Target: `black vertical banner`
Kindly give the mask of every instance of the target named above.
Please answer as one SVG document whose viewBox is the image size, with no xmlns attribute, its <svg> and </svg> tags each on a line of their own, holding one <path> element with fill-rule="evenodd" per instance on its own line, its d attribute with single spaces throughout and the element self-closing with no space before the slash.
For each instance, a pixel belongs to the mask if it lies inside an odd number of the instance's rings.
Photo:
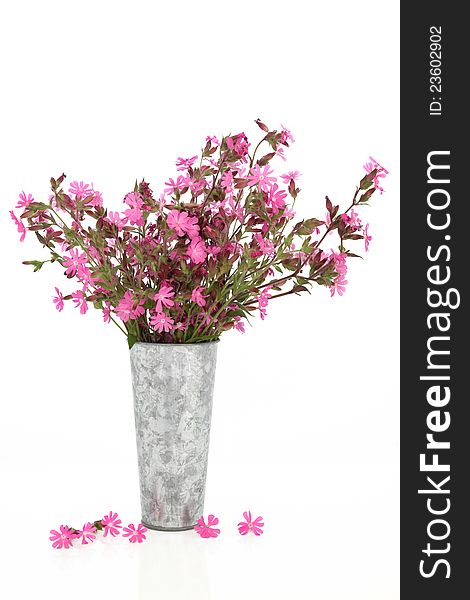
<svg viewBox="0 0 470 600">
<path fill-rule="evenodd" d="M 469 137 L 468 60 L 468 28 L 462 3 L 429 1 L 421 4 L 401 2 L 401 380 L 401 599 L 452 600 L 470 597 L 469 511 L 470 507 L 470 395 L 464 374 L 470 371 L 470 356 L 466 343 L 470 328 L 467 297 L 464 287 L 470 275 L 468 241 L 470 192 L 464 188 L 464 178 L 470 174 L 469 153 L 464 143 Z"/>
</svg>

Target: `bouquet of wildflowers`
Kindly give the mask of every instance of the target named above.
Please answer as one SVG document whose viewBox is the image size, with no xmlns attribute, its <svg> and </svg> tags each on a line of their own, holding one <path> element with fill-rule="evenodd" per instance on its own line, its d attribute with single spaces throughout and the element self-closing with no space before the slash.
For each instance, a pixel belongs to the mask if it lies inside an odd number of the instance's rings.
<svg viewBox="0 0 470 600">
<path fill-rule="evenodd" d="M 208 136 L 200 155 L 177 159 L 175 179 L 169 178 L 162 193 L 155 196 L 145 180 L 124 196 L 125 210 L 118 212 L 105 210 L 101 193 L 91 185 L 75 181 L 64 191 L 65 175 L 51 179 L 52 193 L 45 204 L 22 192 L 16 208 L 24 209 L 20 217 L 11 212 L 23 240 L 27 230 L 34 233 L 42 246 L 49 250 L 49 259 L 23 261 L 37 271 L 46 263 L 58 263 L 72 286 L 65 295 L 57 288 L 53 301 L 59 312 L 70 299 L 82 315 L 92 306 L 102 311 L 104 323 L 113 321 L 127 337 L 130 348 L 135 342 L 190 343 L 217 340 L 223 331 L 234 329 L 244 333 L 246 320 L 258 313 L 264 320 L 269 301 L 283 296 L 307 292 L 313 283 L 327 287 L 331 295 L 344 293 L 348 260 L 357 255 L 345 247 L 350 240 L 363 240 L 367 251 L 371 237 L 355 210 L 370 200 L 387 171 L 373 159 L 365 165 L 366 173 L 355 190 L 349 206 L 342 210 L 326 197 L 326 215 L 322 218 L 295 219 L 294 207 L 299 191 L 297 183 L 300 174 L 294 170 L 276 177 L 270 163 L 276 157 L 283 159 L 285 150 L 294 139 L 288 129 L 272 130 L 257 119 L 264 136 L 253 148 L 244 133 L 218 138 Z M 335 247 L 325 249 L 323 245 L 333 231 L 336 235 Z"/>
</svg>

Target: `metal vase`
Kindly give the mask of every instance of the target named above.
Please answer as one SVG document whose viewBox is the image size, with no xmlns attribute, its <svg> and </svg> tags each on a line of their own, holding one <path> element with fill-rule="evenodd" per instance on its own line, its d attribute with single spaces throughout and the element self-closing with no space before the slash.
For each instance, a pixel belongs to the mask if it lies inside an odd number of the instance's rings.
<svg viewBox="0 0 470 600">
<path fill-rule="evenodd" d="M 147 528 L 173 531 L 191 529 L 203 513 L 212 405 L 218 341 L 196 344 L 167 344 L 135 343 L 130 351 L 140 486 L 142 522 Z"/>
</svg>

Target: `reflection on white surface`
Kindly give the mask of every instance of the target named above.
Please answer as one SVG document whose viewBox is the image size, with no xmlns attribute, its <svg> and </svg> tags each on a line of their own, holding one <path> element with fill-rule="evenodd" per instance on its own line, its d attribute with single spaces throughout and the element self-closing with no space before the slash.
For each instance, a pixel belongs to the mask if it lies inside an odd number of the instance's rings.
<svg viewBox="0 0 470 600">
<path fill-rule="evenodd" d="M 193 531 L 171 532 L 157 532 L 149 531 L 147 542 L 142 544 L 138 557 L 138 581 L 139 599 L 162 598 L 169 600 L 181 600 L 185 599 L 206 600 L 210 598 L 207 556 L 207 541 L 200 538 Z"/>
</svg>

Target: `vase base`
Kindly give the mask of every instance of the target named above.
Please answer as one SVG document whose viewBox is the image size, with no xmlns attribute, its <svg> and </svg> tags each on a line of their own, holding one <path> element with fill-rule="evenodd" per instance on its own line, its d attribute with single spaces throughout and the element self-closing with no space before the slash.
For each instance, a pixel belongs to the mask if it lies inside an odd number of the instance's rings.
<svg viewBox="0 0 470 600">
<path fill-rule="evenodd" d="M 142 525 L 148 529 L 159 531 L 177 532 L 178 531 L 186 531 L 194 529 L 194 525 L 181 527 L 163 527 L 150 525 L 143 521 L 141 521 Z"/>
</svg>

